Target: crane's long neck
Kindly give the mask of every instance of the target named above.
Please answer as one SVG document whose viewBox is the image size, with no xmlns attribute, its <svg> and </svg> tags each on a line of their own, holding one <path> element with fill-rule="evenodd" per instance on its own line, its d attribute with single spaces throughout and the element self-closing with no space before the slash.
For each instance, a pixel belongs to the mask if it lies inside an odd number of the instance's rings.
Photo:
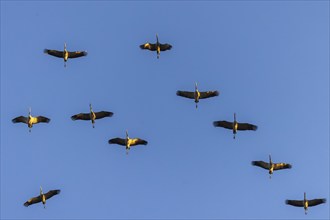
<svg viewBox="0 0 330 220">
<path fill-rule="evenodd" d="M 90 109 L 90 113 L 92 113 L 93 112 L 92 105 L 93 104 L 89 104 Z"/>
</svg>

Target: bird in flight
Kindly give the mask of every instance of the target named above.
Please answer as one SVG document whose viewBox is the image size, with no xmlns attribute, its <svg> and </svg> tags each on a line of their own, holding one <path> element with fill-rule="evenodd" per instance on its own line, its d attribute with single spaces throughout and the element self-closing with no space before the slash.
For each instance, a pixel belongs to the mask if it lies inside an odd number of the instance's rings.
<svg viewBox="0 0 330 220">
<path fill-rule="evenodd" d="M 109 140 L 108 143 L 111 144 L 116 144 L 121 145 L 126 147 L 126 154 L 128 154 L 128 150 L 129 152 L 131 146 L 142 145 L 147 145 L 148 143 L 147 141 L 139 138 L 129 138 L 127 129 L 126 131 L 126 138 L 114 138 Z"/>
<path fill-rule="evenodd" d="M 298 207 L 304 207 L 305 213 L 306 215 L 309 207 L 315 206 L 321 204 L 326 203 L 326 198 L 318 199 L 307 200 L 306 196 L 306 192 L 304 192 L 304 199 L 302 200 L 286 200 L 285 202 L 286 204 Z"/>
<path fill-rule="evenodd" d="M 275 170 L 287 169 L 291 169 L 292 167 L 292 165 L 287 163 L 273 163 L 271 159 L 271 155 L 269 155 L 269 163 L 262 161 L 252 161 L 251 164 L 255 166 L 258 166 L 269 171 L 270 176 L 269 176 L 271 179 L 271 176 Z"/>
<path fill-rule="evenodd" d="M 197 81 L 195 84 L 195 90 L 194 92 L 188 91 L 181 91 L 179 90 L 176 92 L 177 96 L 186 97 L 184 98 L 194 99 L 196 104 L 196 110 L 198 107 L 198 103 L 200 99 L 204 99 L 217 96 L 219 95 L 219 92 L 217 91 L 207 91 L 201 92 L 199 91 L 197 85 Z"/>
<path fill-rule="evenodd" d="M 157 59 L 159 59 L 160 53 L 160 51 L 164 51 L 169 50 L 172 48 L 172 45 L 166 43 L 164 44 L 159 43 L 158 36 L 156 33 L 156 43 L 154 44 L 148 42 L 144 44 L 140 45 L 140 48 L 144 50 L 157 51 Z"/>
<path fill-rule="evenodd" d="M 114 113 L 107 111 L 94 112 L 92 108 L 92 106 L 90 103 L 90 112 L 88 113 L 81 113 L 71 116 L 71 119 L 75 121 L 76 120 L 91 120 L 93 128 L 95 127 L 94 124 L 96 119 L 100 119 L 106 117 L 112 117 Z"/>
<path fill-rule="evenodd" d="M 38 116 L 34 117 L 31 115 L 31 108 L 29 108 L 29 112 L 27 117 L 23 116 L 20 116 L 13 119 L 12 120 L 13 123 L 23 123 L 27 124 L 29 128 L 29 132 L 31 132 L 31 128 L 33 127 L 33 124 L 42 123 L 49 123 L 50 121 L 50 119 L 46 117 L 42 116 Z"/>
<path fill-rule="evenodd" d="M 44 194 L 42 191 L 42 187 L 40 185 L 40 195 L 36 197 L 34 197 L 30 199 L 24 203 L 24 206 L 28 207 L 29 206 L 36 203 L 42 202 L 44 206 L 45 209 L 46 207 L 46 200 L 54 196 L 55 195 L 59 194 L 62 191 L 60 190 L 51 190 Z"/>
<path fill-rule="evenodd" d="M 66 47 L 66 43 L 64 43 L 64 50 L 62 51 L 46 49 L 44 49 L 44 53 L 49 54 L 49 55 L 64 59 L 64 67 L 66 67 L 66 63 L 69 58 L 76 58 L 84 56 L 87 56 L 87 51 L 67 51 Z"/>
<path fill-rule="evenodd" d="M 255 131 L 257 130 L 257 126 L 252 124 L 246 123 L 238 123 L 236 120 L 236 113 L 234 113 L 234 122 L 222 121 L 214 121 L 213 124 L 216 127 L 222 127 L 228 129 L 233 130 L 233 134 L 234 134 L 233 138 L 235 139 L 236 134 L 238 130 L 251 130 Z"/>
</svg>

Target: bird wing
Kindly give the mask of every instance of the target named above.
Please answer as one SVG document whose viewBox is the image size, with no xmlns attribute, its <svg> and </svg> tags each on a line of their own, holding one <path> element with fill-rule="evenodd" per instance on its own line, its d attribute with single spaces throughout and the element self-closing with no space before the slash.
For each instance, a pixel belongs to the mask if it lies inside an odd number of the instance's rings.
<svg viewBox="0 0 330 220">
<path fill-rule="evenodd" d="M 90 113 L 81 113 L 79 114 L 78 114 L 71 116 L 71 119 L 74 120 L 91 120 Z"/>
<path fill-rule="evenodd" d="M 293 168 L 292 167 L 292 165 L 285 163 L 275 163 L 274 166 L 274 170 L 287 169 Z"/>
<path fill-rule="evenodd" d="M 125 140 L 126 139 L 118 138 L 115 138 L 111 139 L 107 142 L 110 144 L 118 144 L 124 146 L 126 145 Z"/>
<path fill-rule="evenodd" d="M 141 47 L 139 48 L 143 49 L 147 49 L 151 51 L 155 51 L 157 48 L 156 49 L 156 44 L 146 43 L 139 46 Z"/>
<path fill-rule="evenodd" d="M 18 116 L 20 117 L 17 117 L 13 119 L 12 120 L 13 123 L 21 123 L 19 122 L 23 123 L 26 123 L 27 125 L 28 121 L 28 118 L 23 116 Z"/>
<path fill-rule="evenodd" d="M 253 131 L 257 130 L 257 126 L 252 124 L 246 123 L 238 123 L 238 127 L 237 130 L 255 130 Z"/>
<path fill-rule="evenodd" d="M 160 50 L 163 51 L 170 50 L 172 47 L 172 45 L 165 43 L 167 44 L 160 44 Z"/>
<path fill-rule="evenodd" d="M 84 56 L 87 56 L 87 52 L 85 51 L 74 51 L 72 52 L 68 52 L 68 57 L 71 58 L 76 58 Z"/>
<path fill-rule="evenodd" d="M 52 190 L 48 191 L 45 195 L 44 193 L 46 199 L 48 199 L 54 196 L 55 195 L 59 194 L 61 191 L 62 190 Z"/>
<path fill-rule="evenodd" d="M 304 207 L 304 201 L 302 200 L 286 200 L 286 202 L 285 200 L 286 204 L 298 207 Z"/>
<path fill-rule="evenodd" d="M 269 168 L 269 163 L 262 161 L 252 161 L 251 164 L 255 166 L 259 166 L 260 167 L 268 170 Z"/>
<path fill-rule="evenodd" d="M 222 127 L 228 129 L 233 129 L 233 124 L 232 122 L 224 121 L 214 121 L 213 124 L 215 127 Z"/>
<path fill-rule="evenodd" d="M 95 112 L 96 119 L 100 119 L 106 117 L 110 117 L 114 114 L 111 112 L 105 111 L 101 111 L 99 112 Z"/>
<path fill-rule="evenodd" d="M 184 91 L 179 91 L 179 90 L 175 93 L 179 96 L 186 97 L 187 98 L 194 99 L 195 97 L 194 96 L 194 92 Z"/>
<path fill-rule="evenodd" d="M 37 117 L 37 122 L 40 123 L 40 122 L 45 123 L 49 123 L 50 121 L 50 119 L 46 117 L 42 116 L 37 116 L 36 119 Z"/>
<path fill-rule="evenodd" d="M 54 50 L 45 49 L 44 52 L 45 53 L 56 57 L 63 58 L 64 56 L 64 51 L 60 51 Z"/>
<path fill-rule="evenodd" d="M 219 94 L 219 92 L 217 91 L 208 91 L 206 92 L 200 92 L 200 99 L 210 98 L 211 97 L 218 96 Z"/>
<path fill-rule="evenodd" d="M 36 197 L 34 197 L 30 199 L 24 203 L 24 206 L 28 207 L 30 205 L 41 202 L 41 196 L 40 195 Z"/>
<path fill-rule="evenodd" d="M 132 139 L 131 140 L 131 145 L 130 143 L 131 146 L 140 145 L 147 145 L 148 142 L 142 139 L 136 138 Z"/>
<path fill-rule="evenodd" d="M 326 199 L 322 198 L 324 199 L 318 199 L 308 200 L 308 206 L 314 206 L 324 203 L 326 203 Z"/>
</svg>

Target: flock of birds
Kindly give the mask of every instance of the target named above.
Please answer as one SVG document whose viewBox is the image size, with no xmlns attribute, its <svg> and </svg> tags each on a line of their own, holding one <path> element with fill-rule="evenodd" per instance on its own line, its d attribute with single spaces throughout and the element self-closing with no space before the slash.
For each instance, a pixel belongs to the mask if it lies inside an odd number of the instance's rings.
<svg viewBox="0 0 330 220">
<path fill-rule="evenodd" d="M 258 126 L 248 123 L 241 123 L 237 122 L 235 112 L 233 121 L 214 121 L 213 124 L 216 127 L 221 127 L 227 129 L 232 130 L 234 139 L 235 139 L 237 131 L 251 130 L 256 131 Z M 177 91 L 177 95 L 185 98 L 194 99 L 197 108 L 200 99 L 204 99 L 214 97 L 219 95 L 219 91 L 205 91 L 201 92 L 198 90 L 197 83 L 195 83 L 195 91 Z M 94 129 L 95 120 L 113 116 L 113 112 L 105 111 L 94 112 L 90 103 L 90 109 L 89 113 L 81 113 L 71 116 L 72 121 L 79 120 L 84 120 L 91 121 L 93 127 Z M 69 58 L 76 58 L 88 55 L 86 51 L 75 51 L 71 52 L 66 50 L 66 44 L 64 44 L 64 51 L 45 49 L 44 53 L 60 58 L 64 59 L 64 65 L 66 68 L 66 63 Z M 148 141 L 138 138 L 131 138 L 128 136 L 128 132 L 126 129 L 126 138 L 113 138 L 108 141 L 109 144 L 116 144 L 125 146 L 127 155 L 131 146 L 142 145 L 147 145 Z M 270 154 L 269 157 L 269 162 L 259 161 L 252 161 L 251 164 L 262 168 L 268 170 L 270 179 L 274 171 L 279 170 L 292 168 L 292 165 L 287 163 L 273 163 Z M 34 124 L 41 123 L 49 123 L 50 119 L 43 116 L 39 116 L 33 117 L 31 114 L 31 108 L 29 108 L 29 113 L 27 117 L 21 116 L 12 119 L 12 123 L 23 123 L 27 124 L 30 132 Z M 308 200 L 306 197 L 306 193 L 305 191 L 303 200 L 285 200 L 286 204 L 298 207 L 303 207 L 305 211 L 305 214 L 307 214 L 308 207 L 315 206 L 326 202 L 326 198 Z M 46 200 L 60 193 L 60 190 L 51 190 L 44 194 L 40 185 L 40 192 L 39 196 L 34 197 L 25 202 L 24 206 L 28 206 L 37 203 L 42 202 L 45 209 Z M 162 51 L 170 50 L 173 46 L 169 44 L 161 44 L 158 39 L 158 35 L 156 33 L 156 43 L 147 43 L 140 45 L 140 48 L 144 50 L 157 51 L 157 59 L 159 59 L 161 50 Z"/>
</svg>

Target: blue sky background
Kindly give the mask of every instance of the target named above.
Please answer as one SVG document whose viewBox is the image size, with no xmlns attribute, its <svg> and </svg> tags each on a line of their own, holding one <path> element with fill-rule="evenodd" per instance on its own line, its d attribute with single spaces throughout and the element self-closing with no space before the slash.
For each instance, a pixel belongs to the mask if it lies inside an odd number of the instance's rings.
<svg viewBox="0 0 330 220">
<path fill-rule="evenodd" d="M 329 219 L 329 1 L 169 1 L 152 2 L 116 1 L 1 1 L 1 219 L 97 219 L 146 218 L 259 219 Z M 235 141 L 230 130 L 212 127 L 215 120 L 232 120 L 235 111 L 239 122 L 248 122 L 258 125 L 258 131 L 239 132 Z M 194 101 L 175 96 L 177 90 L 193 90 L 196 81 L 200 91 L 219 90 L 220 96 L 201 101 L 196 111 Z M 43 54 L 44 48 L 62 50 L 65 41 L 69 50 L 87 50 L 89 56 L 68 61 L 65 69 L 63 60 Z M 114 117 L 97 120 L 94 130 L 90 122 L 70 120 L 71 115 L 88 111 L 91 102 L 95 111 L 105 110 L 114 112 Z M 270 153 L 274 162 L 285 162 L 293 164 L 292 170 L 276 171 L 270 180 L 267 171 L 250 165 L 252 160 L 267 160 Z M 134 147 L 127 156 L 124 147 L 108 144 L 109 138 L 124 137 L 126 128 L 131 136 L 148 140 L 148 146 Z M 307 217 L 302 209 L 285 205 L 285 199 L 302 199 L 305 190 L 308 198 L 327 198 L 327 204 L 310 208 Z M 26 124 L 13 124 L 10 119 L 27 114 L 30 106 L 34 115 L 41 115 L 51 118 L 50 124 L 35 124 L 30 134 Z M 47 201 L 46 210 L 40 203 L 27 208 L 22 205 L 30 197 L 38 195 L 40 184 L 46 192 L 51 189 L 62 189 L 61 194 Z M 154 43 L 157 32 L 160 42 L 173 44 L 172 50 L 161 53 L 159 60 L 154 52 L 140 50 L 139 45 L 148 41 Z"/>
</svg>

